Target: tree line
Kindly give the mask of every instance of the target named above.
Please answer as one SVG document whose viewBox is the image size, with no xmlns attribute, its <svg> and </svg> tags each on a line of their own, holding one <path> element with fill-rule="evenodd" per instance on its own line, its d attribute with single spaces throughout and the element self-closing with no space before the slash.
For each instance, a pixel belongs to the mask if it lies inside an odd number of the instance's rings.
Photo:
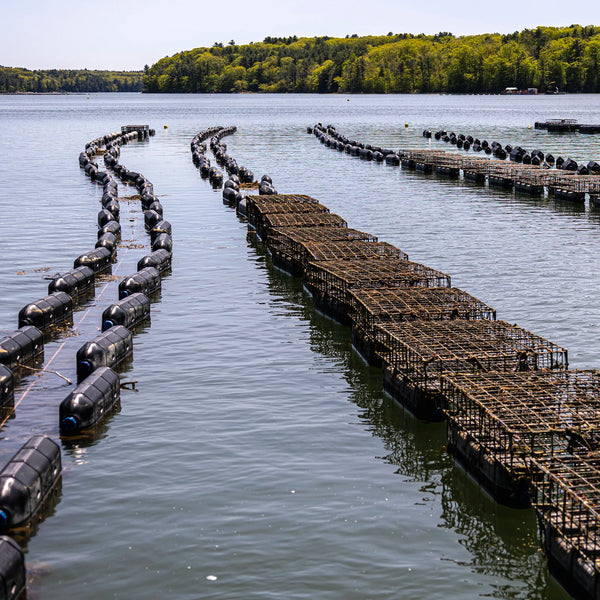
<svg viewBox="0 0 600 600">
<path fill-rule="evenodd" d="M 457 37 L 447 31 L 435 35 L 389 34 L 382 36 L 362 36 L 298 38 L 294 36 L 285 38 L 269 37 L 260 42 L 243 45 L 216 43 L 211 47 L 201 47 L 163 58 L 145 70 L 143 82 L 145 92 L 229 93 L 234 92 L 406 93 L 499 93 L 507 87 L 536 88 L 541 92 L 558 89 L 567 92 L 600 92 L 600 27 L 573 25 L 566 27 L 539 27 L 505 35 L 495 33 Z"/>
<path fill-rule="evenodd" d="M 112 71 L 90 70 L 31 70 L 19 68 L 0 66 L 0 93 L 50 93 L 73 92 L 123 92 L 142 91 L 144 71 Z"/>
</svg>

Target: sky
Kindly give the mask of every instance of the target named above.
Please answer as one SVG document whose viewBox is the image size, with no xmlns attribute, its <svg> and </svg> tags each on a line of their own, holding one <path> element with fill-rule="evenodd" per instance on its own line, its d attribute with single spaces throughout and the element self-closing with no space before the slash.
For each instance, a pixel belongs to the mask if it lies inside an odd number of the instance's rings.
<svg viewBox="0 0 600 600">
<path fill-rule="evenodd" d="M 426 0 L 229 0 L 225 2 L 198 0 L 106 0 L 99 2 L 84 0 L 29 0 L 25 2 L 2 0 L 3 5 L 0 13 L 5 23 L 0 41 L 0 65 L 33 69 L 85 69 L 139 70 L 163 57 L 201 46 L 212 46 L 216 41 L 226 44 L 232 39 L 238 44 L 261 41 L 266 37 L 308 36 L 384 35 L 388 33 L 434 34 L 446 30 L 457 36 L 484 33 L 508 33 L 538 26 L 600 25 L 600 2 L 581 2 L 573 5 L 563 0 Z"/>
</svg>

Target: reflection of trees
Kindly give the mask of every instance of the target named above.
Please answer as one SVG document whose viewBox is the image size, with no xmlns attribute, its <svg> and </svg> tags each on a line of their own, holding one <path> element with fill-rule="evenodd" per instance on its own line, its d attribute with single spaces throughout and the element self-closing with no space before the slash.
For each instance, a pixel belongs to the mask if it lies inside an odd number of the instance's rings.
<svg viewBox="0 0 600 600">
<path fill-rule="evenodd" d="M 440 497 L 442 510 L 440 526 L 456 532 L 461 536 L 460 542 L 471 556 L 470 562 L 463 564 L 466 568 L 491 578 L 498 577 L 502 583 L 494 585 L 494 598 L 532 600 L 569 597 L 550 576 L 540 545 L 534 512 L 506 508 L 494 502 L 453 460 L 445 451 L 447 436 L 445 424 L 430 424 L 417 420 L 383 392 L 381 370 L 367 366 L 360 356 L 351 349 L 349 328 L 340 325 L 316 311 L 310 295 L 303 289 L 301 279 L 291 277 L 274 267 L 262 246 L 250 232 L 247 239 L 257 253 L 268 274 L 268 283 L 273 305 L 309 323 L 310 345 L 313 351 L 334 360 L 350 389 L 350 399 L 358 408 L 357 414 L 369 432 L 380 439 L 386 451 L 379 459 L 395 467 L 395 472 L 405 478 L 422 483 L 422 490 Z"/>
</svg>

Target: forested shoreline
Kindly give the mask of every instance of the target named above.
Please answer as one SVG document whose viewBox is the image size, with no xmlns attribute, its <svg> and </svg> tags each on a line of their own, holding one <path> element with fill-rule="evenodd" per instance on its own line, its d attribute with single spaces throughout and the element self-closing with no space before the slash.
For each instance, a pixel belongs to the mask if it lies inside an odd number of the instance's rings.
<svg viewBox="0 0 600 600">
<path fill-rule="evenodd" d="M 22 68 L 0 66 L 0 93 L 50 93 L 123 92 L 142 91 L 143 71 L 112 71 L 90 70 L 65 70 L 61 69 L 43 70 L 30 70 Z"/>
<path fill-rule="evenodd" d="M 232 40 L 226 45 L 217 42 L 211 47 L 201 47 L 163 58 L 145 70 L 144 92 L 211 93 L 249 92 L 384 93 L 499 93 L 508 87 L 569 92 L 600 93 L 600 27 L 572 25 L 564 28 L 539 27 L 505 35 L 495 33 L 457 37 L 445 31 L 432 35 L 395 34 L 391 32 L 384 36 L 348 36 L 344 38 L 315 37 L 311 38 L 265 38 L 263 42 L 238 45 Z"/>
</svg>

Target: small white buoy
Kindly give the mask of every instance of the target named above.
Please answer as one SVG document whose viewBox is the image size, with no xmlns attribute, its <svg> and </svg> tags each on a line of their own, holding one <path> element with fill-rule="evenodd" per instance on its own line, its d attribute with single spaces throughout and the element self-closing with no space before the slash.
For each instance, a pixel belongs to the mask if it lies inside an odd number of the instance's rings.
<svg viewBox="0 0 600 600">
<path fill-rule="evenodd" d="M 528 125 L 527 128 L 530 129 L 531 129 L 531 125 Z"/>
<path fill-rule="evenodd" d="M 215 581 L 217 580 L 217 576 L 211 575 L 209 575 L 205 578 L 210 581 Z"/>
</svg>

